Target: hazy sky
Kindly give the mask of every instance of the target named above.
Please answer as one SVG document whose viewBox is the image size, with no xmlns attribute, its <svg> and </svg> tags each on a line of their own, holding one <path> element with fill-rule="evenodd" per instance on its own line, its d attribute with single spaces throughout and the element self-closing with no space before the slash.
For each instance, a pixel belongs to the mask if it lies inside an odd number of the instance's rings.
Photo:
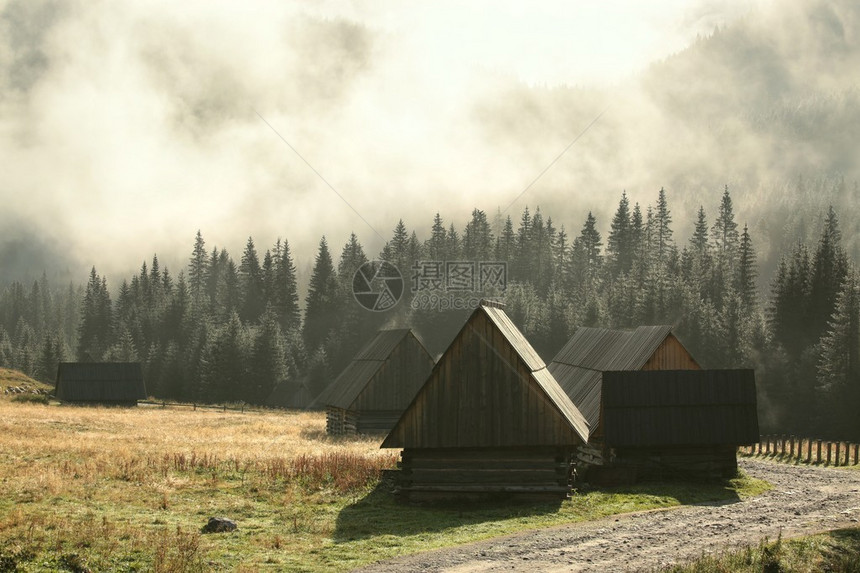
<svg viewBox="0 0 860 573">
<path fill-rule="evenodd" d="M 522 151 L 502 141 L 497 148 L 485 125 L 477 129 L 475 118 L 506 93 L 499 87 L 521 82 L 529 86 L 571 85 L 620 92 L 650 62 L 686 47 L 698 34 L 751 13 L 751 3 L 737 0 L 686 1 L 430 2 L 357 1 L 316 3 L 179 1 L 175 2 L 0 0 L 0 266 L 23 265 L 35 275 L 54 259 L 39 256 L 39 248 L 66 254 L 86 269 L 92 264 L 116 282 L 155 253 L 175 271 L 184 264 L 198 228 L 210 246 L 225 246 L 237 260 L 247 237 L 253 235 L 261 252 L 279 236 L 289 240 L 301 266 L 311 259 L 320 236 L 328 235 L 336 254 L 350 230 L 356 231 L 372 257 L 383 242 L 279 137 L 283 137 L 385 238 L 401 215 L 410 228 L 427 229 L 436 210 L 460 228 L 472 207 L 507 206 L 565 145 L 595 117 L 589 114 L 565 123 L 550 123 L 540 144 Z M 538 184 L 517 202 L 512 214 L 543 199 Z M 620 189 L 591 189 L 592 201 L 616 202 Z M 26 257 L 20 245 L 8 248 L 12 241 L 32 242 Z"/>
</svg>

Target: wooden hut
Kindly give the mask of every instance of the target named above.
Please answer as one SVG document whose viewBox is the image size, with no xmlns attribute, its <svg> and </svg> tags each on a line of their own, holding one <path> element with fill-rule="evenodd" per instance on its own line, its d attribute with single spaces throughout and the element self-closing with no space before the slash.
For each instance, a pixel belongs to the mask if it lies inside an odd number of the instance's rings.
<svg viewBox="0 0 860 573">
<path fill-rule="evenodd" d="M 604 442 L 613 453 L 612 465 L 617 468 L 632 468 L 638 478 L 677 476 L 699 478 L 733 477 L 737 469 L 736 452 L 738 446 L 756 443 L 759 438 L 756 404 L 755 376 L 753 370 L 669 370 L 665 371 L 605 372 L 602 377 L 602 399 Z"/>
<path fill-rule="evenodd" d="M 335 435 L 362 433 L 388 432 L 426 379 L 433 366 L 433 360 L 422 343 L 410 329 L 395 329 L 380 331 L 355 357 L 339 376 L 316 398 L 311 406 L 325 407 L 327 416 L 326 432 Z"/>
<path fill-rule="evenodd" d="M 81 362 L 77 363 L 59 363 L 55 386 L 55 397 L 62 402 L 71 403 L 96 404 L 116 406 L 135 406 L 139 400 L 147 397 L 142 371 L 140 363 L 106 363 Z"/>
<path fill-rule="evenodd" d="M 312 395 L 308 387 L 307 378 L 303 378 L 296 380 L 286 380 L 279 382 L 265 402 L 269 407 L 278 407 L 292 409 L 308 409 L 314 400 Z"/>
<path fill-rule="evenodd" d="M 599 446 L 602 441 L 603 431 L 601 412 L 602 373 L 608 371 L 699 370 L 700 366 L 671 331 L 671 326 L 641 326 L 633 330 L 616 330 L 600 328 L 581 327 L 553 359 L 548 368 L 562 388 L 586 419 L 591 430 L 589 441 Z M 600 455 L 598 450 L 592 455 Z"/>
<path fill-rule="evenodd" d="M 588 427 L 583 417 L 549 372 L 539 356 L 497 303 L 482 301 L 436 364 L 426 381 L 382 444 L 383 448 L 404 448 L 395 492 L 408 499 L 504 493 L 522 493 L 563 497 L 570 492 L 570 461 L 573 450 L 588 439 Z"/>
</svg>

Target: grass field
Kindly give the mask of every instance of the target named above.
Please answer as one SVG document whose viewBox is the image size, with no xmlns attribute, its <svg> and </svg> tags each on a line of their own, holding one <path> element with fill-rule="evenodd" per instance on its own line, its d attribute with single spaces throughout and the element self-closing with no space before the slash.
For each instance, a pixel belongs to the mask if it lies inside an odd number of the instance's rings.
<svg viewBox="0 0 860 573">
<path fill-rule="evenodd" d="M 850 528 L 831 531 L 823 534 L 787 540 L 779 539 L 773 542 L 762 543 L 756 547 L 749 547 L 741 551 L 711 556 L 705 556 L 691 563 L 664 569 L 665 573 L 720 573 L 731 572 L 744 573 L 777 572 L 811 573 L 816 572 L 843 573 L 854 573 L 860 570 L 860 528 Z"/>
<path fill-rule="evenodd" d="M 0 398 L 0 480 L 4 494 L 0 500 L 0 570 L 41 571 L 170 571 L 343 570 L 383 558 L 480 539 L 511 532 L 630 511 L 753 495 L 768 486 L 747 478 L 710 486 L 676 484 L 582 492 L 562 504 L 488 503 L 469 505 L 397 506 L 387 488 L 377 482 L 382 469 L 395 467 L 398 452 L 379 450 L 380 439 L 332 439 L 324 434 L 324 414 L 272 411 L 239 413 L 166 408 L 102 409 L 15 402 Z M 212 515 L 233 518 L 240 528 L 233 533 L 201 534 L 200 529 Z"/>
</svg>

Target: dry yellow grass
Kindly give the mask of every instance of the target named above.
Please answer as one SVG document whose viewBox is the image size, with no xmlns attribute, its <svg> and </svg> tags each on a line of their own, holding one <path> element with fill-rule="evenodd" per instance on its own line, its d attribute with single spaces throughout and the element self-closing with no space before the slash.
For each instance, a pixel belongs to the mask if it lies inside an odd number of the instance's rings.
<svg viewBox="0 0 860 573">
<path fill-rule="evenodd" d="M 335 439 L 325 435 L 325 415 L 319 412 L 256 411 L 243 413 L 173 408 L 95 408 L 19 403 L 0 398 L 0 478 L 5 494 L 0 500 L 0 548 L 0 562 L 10 552 L 30 564 L 41 555 L 52 555 L 49 567 L 75 568 L 76 559 L 97 569 L 116 567 L 115 559 L 133 560 L 148 570 L 182 571 L 199 569 L 201 555 L 217 554 L 217 547 L 196 532 L 210 515 L 228 514 L 270 529 L 278 522 L 317 535 L 331 533 L 333 518 L 326 507 L 375 481 L 380 469 L 395 466 L 396 454 L 379 448 L 380 438 Z M 263 546 L 256 559 L 264 559 L 273 548 Z M 317 517 L 307 508 L 323 506 Z"/>
<path fill-rule="evenodd" d="M 6 388 L 12 386 L 45 389 L 52 389 L 53 387 L 38 381 L 17 370 L 5 368 L 0 368 L 0 388 Z"/>
<path fill-rule="evenodd" d="M 147 483 L 157 480 L 177 481 L 174 472 L 209 471 L 216 477 L 225 472 L 250 472 L 263 476 L 284 478 L 295 461 L 335 456 L 378 459 L 384 465 L 393 465 L 392 452 L 379 450 L 380 438 L 337 439 L 325 435 L 325 415 L 319 412 L 227 412 L 165 408 L 92 408 L 19 404 L 0 399 L 0 453 L 4 462 L 0 467 L 0 478 L 37 486 L 38 490 L 55 495 L 60 494 L 69 478 L 91 481 L 107 478 Z"/>
</svg>

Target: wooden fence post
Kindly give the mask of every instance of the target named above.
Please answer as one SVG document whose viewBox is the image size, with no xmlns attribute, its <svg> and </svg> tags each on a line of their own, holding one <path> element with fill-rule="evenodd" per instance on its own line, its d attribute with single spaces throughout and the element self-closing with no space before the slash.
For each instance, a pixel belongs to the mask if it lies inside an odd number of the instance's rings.
<svg viewBox="0 0 860 573">
<path fill-rule="evenodd" d="M 794 447 L 795 437 L 796 436 L 792 435 L 789 438 L 789 458 L 793 458 L 794 456 Z"/>
<path fill-rule="evenodd" d="M 784 457 L 786 452 L 786 436 L 781 434 L 780 439 L 780 453 L 781 457 Z"/>
<path fill-rule="evenodd" d="M 762 452 L 762 448 L 761 437 L 760 437 L 756 446 L 756 453 L 760 456 Z"/>
<path fill-rule="evenodd" d="M 835 448 L 834 465 L 839 467 L 840 463 L 840 453 L 841 442 L 837 441 L 836 443 L 835 441 Z"/>
<path fill-rule="evenodd" d="M 812 449 L 812 443 L 813 441 L 810 437 L 807 442 L 807 450 L 806 463 L 809 464 L 811 463 Z"/>
<path fill-rule="evenodd" d="M 816 464 L 820 464 L 822 460 L 822 442 L 819 438 L 816 442 L 817 455 L 816 456 Z"/>
<path fill-rule="evenodd" d="M 854 465 L 858 465 L 858 454 L 860 454 L 860 444 L 856 443 L 854 445 Z"/>
<path fill-rule="evenodd" d="M 193 403 L 193 410 L 197 411 L 196 410 L 196 403 Z"/>
<path fill-rule="evenodd" d="M 827 444 L 827 449 L 826 464 L 827 466 L 831 465 L 832 461 L 832 442 L 828 441 Z"/>
</svg>

